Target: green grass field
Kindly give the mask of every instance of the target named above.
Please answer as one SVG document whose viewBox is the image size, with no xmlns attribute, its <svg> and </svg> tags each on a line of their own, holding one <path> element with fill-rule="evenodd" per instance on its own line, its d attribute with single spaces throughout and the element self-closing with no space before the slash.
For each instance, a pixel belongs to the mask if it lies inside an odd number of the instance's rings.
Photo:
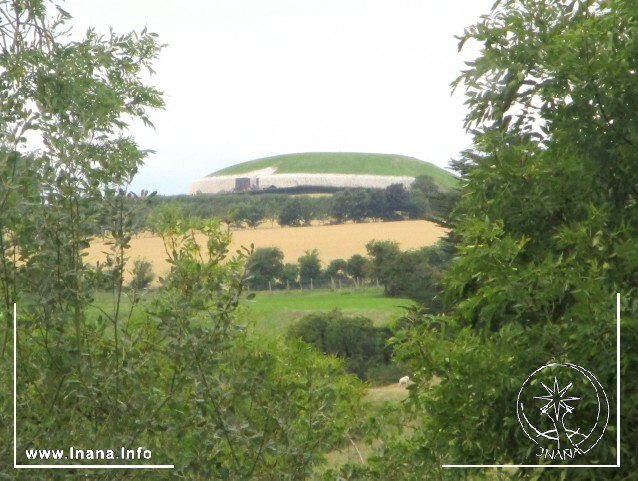
<svg viewBox="0 0 638 481">
<path fill-rule="evenodd" d="M 94 302 L 88 307 L 86 312 L 87 320 L 92 321 L 96 320 L 100 314 L 110 316 L 114 316 L 114 301 L 112 293 L 101 291 L 94 292 Z M 120 321 L 127 321 L 130 313 L 130 323 L 142 322 L 145 318 L 145 314 L 141 306 L 133 306 L 130 298 L 124 293 L 122 293 L 118 317 Z M 142 304 L 146 298 L 153 291 L 149 291 L 149 293 L 144 295 L 140 300 Z"/>
<path fill-rule="evenodd" d="M 364 401 L 370 404 L 371 408 L 376 410 L 380 409 L 383 404 L 387 402 L 391 404 L 396 404 L 408 398 L 409 392 L 407 388 L 399 386 L 398 384 L 399 383 L 387 386 L 382 386 L 369 389 Z"/>
<path fill-rule="evenodd" d="M 398 155 L 366 153 L 324 152 L 320 153 L 303 153 L 283 155 L 258 159 L 238 164 L 221 170 L 209 175 L 209 176 L 242 174 L 271 167 L 275 168 L 277 173 L 314 173 L 412 176 L 427 175 L 432 177 L 436 183 L 446 188 L 456 187 L 458 183 L 457 178 L 450 173 L 430 163 L 415 158 Z"/>
<path fill-rule="evenodd" d="M 249 322 L 255 335 L 272 338 L 285 333 L 288 326 L 312 312 L 323 312 L 338 309 L 347 315 L 368 317 L 377 325 L 383 325 L 401 316 L 404 311 L 403 307 L 413 303 L 409 299 L 395 298 L 387 298 L 382 295 L 382 288 L 372 287 L 368 288 L 332 290 L 276 291 L 272 292 L 264 291 L 257 292 L 254 299 L 241 301 L 238 317 L 240 323 Z M 112 315 L 113 309 L 113 302 L 111 294 L 104 292 L 97 292 L 92 306 L 87 309 L 88 320 L 97 319 L 102 309 Z M 126 320 L 132 304 L 127 296 L 123 295 L 120 310 L 120 320 Z M 144 315 L 142 306 L 137 306 L 133 311 L 131 322 L 143 321 Z M 149 291 L 148 296 L 154 295 Z"/>
<path fill-rule="evenodd" d="M 382 288 L 360 288 L 356 289 L 302 291 L 258 292 L 254 300 L 241 302 L 241 311 L 245 318 L 254 323 L 255 334 L 267 336 L 276 336 L 285 333 L 286 328 L 293 323 L 308 314 L 320 311 L 341 310 L 344 314 L 354 316 L 358 315 L 368 317 L 377 325 L 385 324 L 401 316 L 405 310 L 401 307 L 409 305 L 413 302 L 407 299 L 383 297 Z"/>
</svg>

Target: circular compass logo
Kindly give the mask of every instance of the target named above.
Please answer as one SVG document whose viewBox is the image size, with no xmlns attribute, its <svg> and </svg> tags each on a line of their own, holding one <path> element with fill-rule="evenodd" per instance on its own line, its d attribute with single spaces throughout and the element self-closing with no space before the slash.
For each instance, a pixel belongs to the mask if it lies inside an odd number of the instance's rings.
<svg viewBox="0 0 638 481">
<path fill-rule="evenodd" d="M 577 365 L 568 363 L 552 363 L 541 367 L 532 373 L 523 384 L 517 398 L 517 412 L 519 421 L 527 436 L 540 447 L 540 452 L 536 456 L 553 460 L 566 460 L 586 453 L 594 447 L 602 437 L 609 421 L 609 404 L 607 396 L 598 380 L 587 370 Z"/>
</svg>

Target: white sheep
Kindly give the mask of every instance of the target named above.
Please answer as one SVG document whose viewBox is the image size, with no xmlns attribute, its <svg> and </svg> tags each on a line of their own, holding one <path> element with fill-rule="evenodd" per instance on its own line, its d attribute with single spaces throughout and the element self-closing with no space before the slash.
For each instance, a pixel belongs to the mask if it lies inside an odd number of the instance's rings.
<svg viewBox="0 0 638 481">
<path fill-rule="evenodd" d="M 399 379 L 399 386 L 404 387 L 402 386 L 407 386 L 410 382 L 411 381 L 409 376 L 404 376 Z"/>
</svg>

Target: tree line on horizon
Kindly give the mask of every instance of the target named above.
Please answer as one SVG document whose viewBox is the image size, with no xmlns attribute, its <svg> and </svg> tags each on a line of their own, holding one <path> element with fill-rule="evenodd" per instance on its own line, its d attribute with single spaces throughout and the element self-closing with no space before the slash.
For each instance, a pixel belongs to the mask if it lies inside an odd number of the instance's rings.
<svg viewBox="0 0 638 481">
<path fill-rule="evenodd" d="M 284 262 L 284 253 L 277 247 L 256 248 L 246 260 L 247 277 L 245 281 L 248 288 L 252 290 L 315 289 L 337 289 L 343 287 L 359 287 L 377 284 L 383 286 L 385 296 L 410 298 L 428 307 L 431 312 L 436 312 L 440 307 L 440 302 L 437 297 L 439 281 L 448 268 L 455 251 L 451 236 L 447 236 L 434 245 L 406 251 L 402 251 L 397 242 L 372 240 L 366 244 L 367 256 L 355 254 L 348 259 L 332 259 L 324 269 L 317 249 L 309 250 L 297 259 L 296 263 Z"/>
<path fill-rule="evenodd" d="M 440 190 L 428 175 L 416 178 L 408 190 L 401 184 L 394 184 L 382 189 L 347 189 L 319 196 L 273 192 L 198 195 L 194 196 L 162 196 L 145 192 L 140 195 L 130 195 L 126 201 L 133 212 L 133 228 L 139 232 L 152 229 L 153 217 L 162 206 L 170 205 L 179 209 L 184 217 L 203 219 L 217 217 L 229 227 L 240 228 L 254 228 L 263 223 L 277 224 L 283 226 L 308 226 L 314 221 L 335 224 L 350 222 L 384 221 L 415 219 L 423 219 L 445 224 L 458 198 L 458 191 Z"/>
</svg>

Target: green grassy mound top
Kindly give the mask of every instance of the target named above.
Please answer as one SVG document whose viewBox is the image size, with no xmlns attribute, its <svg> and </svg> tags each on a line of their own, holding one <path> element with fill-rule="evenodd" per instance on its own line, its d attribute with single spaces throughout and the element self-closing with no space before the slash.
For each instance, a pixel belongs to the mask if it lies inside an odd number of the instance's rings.
<svg viewBox="0 0 638 481">
<path fill-rule="evenodd" d="M 215 172 L 208 176 L 233 175 L 238 175 L 271 167 L 276 169 L 276 173 L 315 173 L 338 174 L 383 175 L 394 176 L 412 176 L 427 175 L 432 177 L 436 183 L 444 187 L 454 187 L 457 181 L 454 175 L 432 164 L 410 157 L 398 155 L 369 153 L 324 152 L 320 153 L 303 153 L 282 155 L 258 159 L 238 164 Z"/>
</svg>

